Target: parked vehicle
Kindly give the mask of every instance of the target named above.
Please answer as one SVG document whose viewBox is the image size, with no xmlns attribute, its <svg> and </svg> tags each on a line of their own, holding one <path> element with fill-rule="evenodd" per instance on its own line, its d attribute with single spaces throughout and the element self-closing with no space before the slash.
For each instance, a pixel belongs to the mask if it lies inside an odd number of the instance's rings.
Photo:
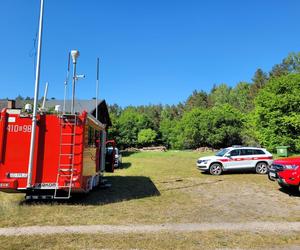
<svg viewBox="0 0 300 250">
<path fill-rule="evenodd" d="M 77 114 L 45 113 L 38 115 L 38 120 L 36 142 L 37 148 L 34 157 L 34 163 L 31 175 L 28 169 L 28 158 L 30 147 L 30 141 L 32 128 L 31 121 L 31 114 L 24 113 L 20 110 L 14 109 L 3 109 L 0 116 L 0 191 L 7 192 L 22 192 L 26 193 L 26 199 L 69 199 L 73 193 L 86 193 L 100 184 L 104 171 L 104 160 L 106 129 L 106 125 L 97 120 L 91 115 L 86 112 Z"/>
<path fill-rule="evenodd" d="M 271 181 L 277 181 L 280 186 L 284 188 L 298 188 L 299 192 L 300 190 L 300 157 L 289 157 L 291 158 L 286 158 L 275 160 L 271 166 L 269 170 L 268 176 Z"/>
<path fill-rule="evenodd" d="M 106 150 L 106 154 L 107 158 L 110 156 L 114 155 L 113 160 L 113 162 L 114 168 L 118 168 L 122 166 L 122 157 L 121 153 L 120 153 L 118 148 L 114 147 L 107 147 Z"/>
<path fill-rule="evenodd" d="M 105 158 L 106 166 L 105 168 L 107 172 L 114 172 L 114 169 L 117 168 L 121 167 L 122 163 L 122 156 L 119 151 L 120 150 L 116 147 L 116 143 L 115 140 L 108 140 L 110 141 L 106 141 L 106 156 Z"/>
<path fill-rule="evenodd" d="M 300 157 L 290 157 L 286 158 L 282 158 L 274 160 L 270 167 L 268 172 L 268 176 L 270 180 L 277 181 L 278 177 L 278 173 L 288 169 L 292 169 L 296 166 L 299 166 L 300 164 Z"/>
<path fill-rule="evenodd" d="M 286 188 L 297 188 L 300 193 L 300 167 L 298 166 L 294 169 L 288 169 L 278 173 L 278 182 L 281 187 Z"/>
<path fill-rule="evenodd" d="M 202 157 L 197 160 L 197 166 L 199 170 L 203 171 L 208 172 L 213 175 L 220 175 L 223 171 L 239 169 L 254 169 L 259 174 L 266 174 L 270 165 L 273 161 L 273 155 L 263 148 L 251 147 L 233 146 L 231 147 L 225 148 L 216 153 L 214 156 Z"/>
</svg>

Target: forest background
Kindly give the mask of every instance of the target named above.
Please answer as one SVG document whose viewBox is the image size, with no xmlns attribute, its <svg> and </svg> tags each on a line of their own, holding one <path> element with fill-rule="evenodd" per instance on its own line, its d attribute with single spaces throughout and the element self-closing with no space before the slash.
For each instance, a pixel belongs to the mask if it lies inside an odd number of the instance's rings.
<svg viewBox="0 0 300 250">
<path fill-rule="evenodd" d="M 289 145 L 291 151 L 300 152 L 300 53 L 292 52 L 278 64 L 274 65 L 270 72 L 265 72 L 259 68 L 255 72 L 251 82 L 238 82 L 235 87 L 230 87 L 225 83 L 214 85 L 209 93 L 202 90 L 194 90 L 187 100 L 176 105 L 154 105 L 130 106 L 123 108 L 116 104 L 108 106 L 113 126 L 109 130 L 109 138 L 115 138 L 120 148 L 162 145 L 174 149 L 195 149 L 201 147 L 221 148 L 233 145 L 261 146 L 273 151 L 280 145 Z"/>
</svg>

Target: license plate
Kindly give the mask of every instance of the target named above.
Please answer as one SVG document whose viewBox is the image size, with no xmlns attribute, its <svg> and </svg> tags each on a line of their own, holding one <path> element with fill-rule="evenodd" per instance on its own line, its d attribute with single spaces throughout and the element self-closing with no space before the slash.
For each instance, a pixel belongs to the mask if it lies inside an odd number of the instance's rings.
<svg viewBox="0 0 300 250">
<path fill-rule="evenodd" d="M 272 177 L 276 178 L 276 173 L 271 172 L 269 173 L 270 177 Z"/>
</svg>

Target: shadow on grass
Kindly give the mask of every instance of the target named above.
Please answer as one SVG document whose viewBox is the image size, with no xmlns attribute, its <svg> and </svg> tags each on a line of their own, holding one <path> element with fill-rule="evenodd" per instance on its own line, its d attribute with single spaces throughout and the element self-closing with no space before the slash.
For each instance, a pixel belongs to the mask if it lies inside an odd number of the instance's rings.
<svg viewBox="0 0 300 250">
<path fill-rule="evenodd" d="M 222 175 L 233 175 L 240 174 L 238 175 L 243 174 L 253 174 L 260 175 L 256 173 L 254 169 L 233 169 L 231 170 L 227 170 L 222 172 Z M 210 171 L 201 171 L 202 174 L 207 175 L 212 175 L 208 172 Z"/>
<path fill-rule="evenodd" d="M 111 184 L 111 187 L 103 188 L 99 187 L 87 194 L 75 194 L 68 200 L 52 200 L 26 201 L 22 201 L 20 205 L 27 205 L 58 204 L 81 205 L 101 205 L 114 203 L 136 199 L 154 196 L 158 196 L 161 194 L 149 177 L 140 176 L 109 176 L 111 177 L 104 177 L 108 184 Z"/>
<path fill-rule="evenodd" d="M 288 188 L 279 188 L 279 192 L 280 190 L 281 192 L 286 194 L 290 196 L 296 197 L 300 197 L 300 192 L 298 188 L 296 187 L 294 188 L 292 187 Z"/>
<path fill-rule="evenodd" d="M 138 153 L 139 152 L 131 151 L 121 151 L 121 153 L 123 157 L 127 157 L 134 154 Z"/>
<path fill-rule="evenodd" d="M 116 169 L 116 170 L 119 169 L 129 169 L 127 168 L 131 167 L 132 164 L 129 162 L 123 162 L 121 166 Z"/>
</svg>

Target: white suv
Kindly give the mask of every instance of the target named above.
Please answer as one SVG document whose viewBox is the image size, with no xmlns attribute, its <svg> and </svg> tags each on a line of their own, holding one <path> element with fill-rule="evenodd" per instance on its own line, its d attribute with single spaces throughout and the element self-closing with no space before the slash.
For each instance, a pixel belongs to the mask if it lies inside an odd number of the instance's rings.
<svg viewBox="0 0 300 250">
<path fill-rule="evenodd" d="M 197 166 L 199 170 L 204 171 L 209 171 L 210 174 L 215 175 L 220 175 L 223 171 L 237 169 L 246 169 L 253 168 L 257 173 L 262 174 L 266 174 L 270 165 L 272 164 L 273 160 L 273 155 L 263 148 L 250 147 L 234 146 L 227 148 L 223 149 L 216 153 L 215 156 L 202 157 L 197 160 Z"/>
</svg>

